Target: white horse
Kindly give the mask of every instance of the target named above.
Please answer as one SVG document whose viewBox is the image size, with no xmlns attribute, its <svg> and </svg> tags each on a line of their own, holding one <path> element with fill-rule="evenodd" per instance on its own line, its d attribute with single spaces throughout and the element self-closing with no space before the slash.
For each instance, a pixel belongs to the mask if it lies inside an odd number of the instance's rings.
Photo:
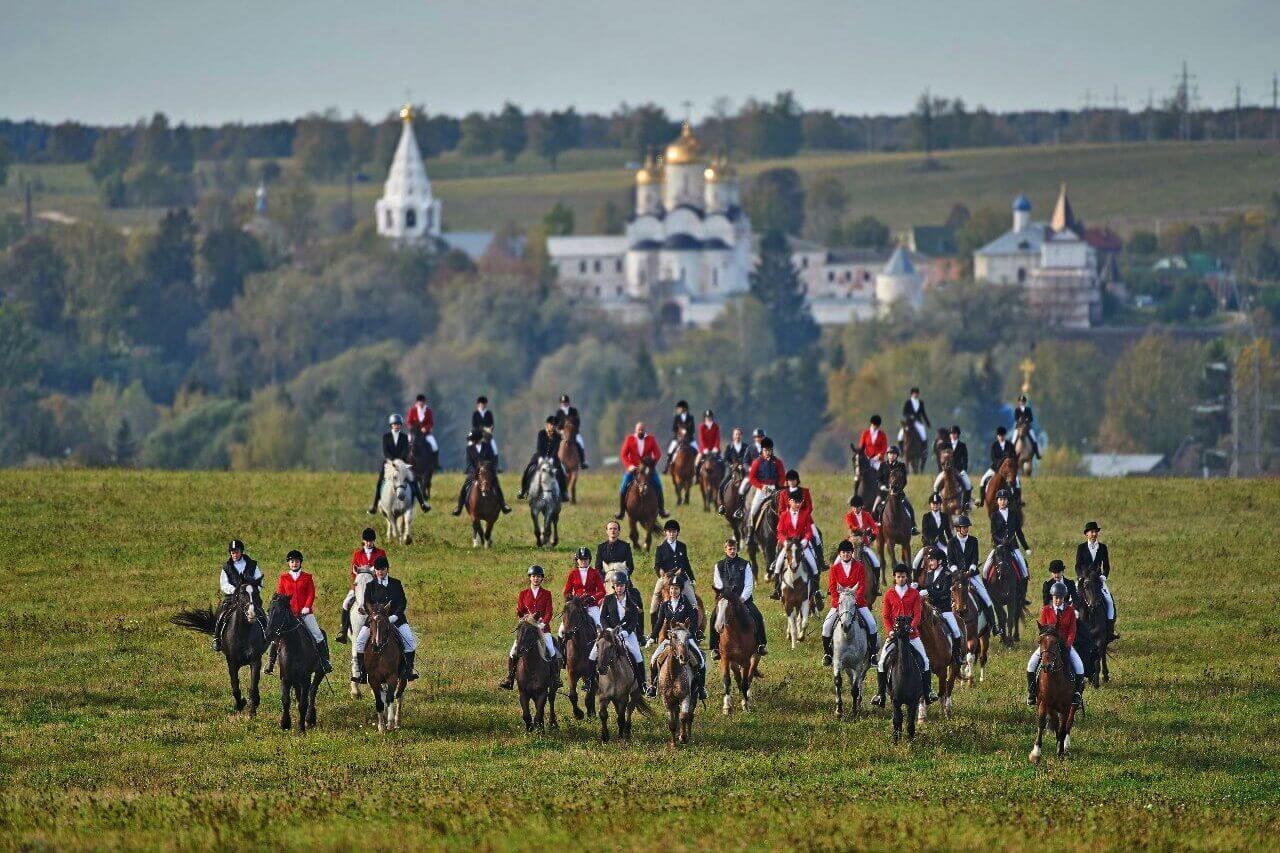
<svg viewBox="0 0 1280 853">
<path fill-rule="evenodd" d="M 849 677 L 853 708 L 853 716 L 857 714 L 861 703 L 863 679 L 870 665 L 868 642 L 863 626 L 858 624 L 861 619 L 854 589 L 841 589 L 837 612 L 837 621 L 832 640 L 833 679 L 836 698 L 836 717 L 841 719 L 843 712 L 842 680 L 845 675 Z"/>
<path fill-rule="evenodd" d="M 414 503 L 411 484 L 414 478 L 411 467 L 405 462 L 397 459 L 384 462 L 384 479 L 382 491 L 379 500 L 379 509 L 387 521 L 387 539 L 407 545 L 412 544 L 411 526 L 414 513 Z"/>
<path fill-rule="evenodd" d="M 355 597 L 350 609 L 350 632 L 348 636 L 352 652 L 351 656 L 352 676 L 356 671 L 356 661 L 360 654 L 355 651 L 355 642 L 361 630 L 368 621 L 364 611 L 365 595 L 368 584 L 374 579 L 371 571 L 359 571 L 356 575 L 354 586 Z M 361 694 L 358 682 L 352 681 L 350 689 L 352 698 L 359 698 Z"/>
<path fill-rule="evenodd" d="M 558 527 L 562 498 L 556 474 L 556 461 L 548 456 L 540 459 L 530 480 L 528 502 L 537 546 L 550 548 L 558 545 Z"/>
</svg>

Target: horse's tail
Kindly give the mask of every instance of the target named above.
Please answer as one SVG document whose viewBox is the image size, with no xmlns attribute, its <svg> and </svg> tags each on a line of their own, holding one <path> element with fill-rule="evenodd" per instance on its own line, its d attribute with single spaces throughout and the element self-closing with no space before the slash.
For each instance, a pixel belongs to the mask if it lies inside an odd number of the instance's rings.
<svg viewBox="0 0 1280 853">
<path fill-rule="evenodd" d="M 641 713 L 642 716 L 649 717 L 653 717 L 653 710 L 647 703 L 641 694 L 637 693 L 632 693 L 631 705 L 632 709 Z"/>
<path fill-rule="evenodd" d="M 180 611 L 170 619 L 171 623 L 180 627 L 209 635 L 213 635 L 217 620 L 217 614 L 211 606 L 206 608 L 186 609 Z"/>
</svg>

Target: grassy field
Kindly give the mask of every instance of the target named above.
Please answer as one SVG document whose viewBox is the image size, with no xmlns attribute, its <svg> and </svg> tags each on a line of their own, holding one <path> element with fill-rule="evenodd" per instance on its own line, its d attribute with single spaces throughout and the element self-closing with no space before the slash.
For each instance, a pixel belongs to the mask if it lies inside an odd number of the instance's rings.
<svg viewBox="0 0 1280 853">
<path fill-rule="evenodd" d="M 1229 142 L 1051 146 L 977 149 L 939 153 L 937 170 L 922 171 L 920 153 L 808 153 L 788 160 L 747 162 L 741 170 L 748 179 L 764 169 L 780 166 L 794 167 L 809 181 L 819 176 L 832 175 L 849 187 L 851 217 L 873 214 L 898 229 L 909 225 L 942 222 L 954 203 L 1005 210 L 1014 196 L 1023 191 L 1033 200 L 1035 217 L 1048 219 L 1060 182 L 1068 183 L 1077 213 L 1091 224 L 1107 224 L 1122 231 L 1179 220 L 1205 218 L 1264 205 L 1280 179 L 1280 157 L 1274 144 L 1251 142 Z M 511 165 L 446 156 L 427 163 L 436 194 L 443 199 L 447 227 L 458 230 L 495 228 L 508 221 L 529 227 L 559 199 L 571 205 L 578 215 L 578 232 L 589 232 L 594 212 L 608 199 L 629 210 L 632 179 L 622 151 L 571 151 L 556 174 L 548 172 L 544 162 L 526 156 Z M 37 178 L 45 189 L 36 198 L 38 210 L 54 210 L 79 218 L 102 213 L 95 187 L 83 166 L 23 166 L 12 171 Z M 356 210 L 368 212 L 383 189 L 380 180 L 355 186 Z M 159 211 L 111 211 L 110 217 L 124 226 L 152 220 Z M 317 194 L 321 210 L 345 198 L 345 186 L 319 186 Z M 16 210 L 21 206 L 21 180 L 11 180 L 0 196 L 0 204 Z"/>
<path fill-rule="evenodd" d="M 225 670 L 204 639 L 167 622 L 178 607 L 211 602 L 227 538 L 242 537 L 269 574 L 289 547 L 301 547 L 318 582 L 320 622 L 332 633 L 372 479 L 367 475 L 0 471 L 0 530 L 10 551 L 0 649 L 0 848 L 210 847 L 687 848 L 1069 848 L 1257 848 L 1280 831 L 1280 764 L 1276 602 L 1280 584 L 1270 567 L 1280 490 L 1271 482 L 1033 479 L 1026 488 L 1035 590 L 1054 556 L 1070 560 L 1083 520 L 1097 518 L 1111 547 L 1123 638 L 1113 658 L 1111 685 L 1089 693 L 1068 760 L 1027 763 L 1034 728 L 1021 675 L 1030 647 L 995 652 L 986 683 L 958 693 L 952 720 L 933 714 L 912 745 L 893 746 L 885 713 L 837 723 L 816 628 L 800 650 L 785 648 L 779 605 L 762 600 L 772 642 L 750 715 L 698 712 L 691 747 L 669 751 L 664 721 L 638 719 L 632 744 L 600 746 L 595 725 L 563 717 L 559 733 L 526 737 L 514 695 L 497 690 L 526 566 L 539 560 L 559 589 L 573 545 L 595 544 L 614 501 L 614 475 L 586 477 L 584 502 L 566 510 L 559 552 L 536 553 L 523 506 L 499 524 L 492 552 L 472 551 L 466 524 L 444 513 L 457 478 L 441 477 L 436 505 L 411 548 L 391 548 L 392 563 L 409 593 L 424 677 L 407 694 L 402 731 L 383 737 L 372 728 L 372 703 L 351 701 L 340 678 L 320 696 L 320 727 L 304 736 L 279 731 L 277 681 L 265 676 L 263 710 L 255 720 L 231 715 Z M 724 522 L 696 510 L 679 513 L 705 596 Z M 833 475 L 811 482 L 828 537 L 834 540 L 846 483 Z M 924 477 L 911 488 L 919 506 Z"/>
</svg>

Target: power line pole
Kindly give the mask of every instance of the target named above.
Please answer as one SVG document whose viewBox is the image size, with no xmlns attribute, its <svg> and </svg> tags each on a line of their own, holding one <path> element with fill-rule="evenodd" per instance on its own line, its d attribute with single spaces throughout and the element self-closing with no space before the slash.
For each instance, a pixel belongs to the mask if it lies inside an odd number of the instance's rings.
<svg viewBox="0 0 1280 853">
<path fill-rule="evenodd" d="M 1191 134 L 1191 82 L 1194 78 L 1189 74 L 1187 62 L 1183 60 L 1182 69 L 1176 86 L 1174 99 L 1175 107 L 1180 112 L 1179 131 L 1179 139 L 1184 142 L 1189 141 Z"/>
<path fill-rule="evenodd" d="M 1271 137 L 1272 141 L 1276 141 L 1280 136 L 1280 123 L 1278 123 L 1278 117 L 1280 117 L 1280 76 L 1273 72 L 1272 87 L 1272 108 Z"/>
<path fill-rule="evenodd" d="M 1154 99 L 1153 90 L 1149 88 L 1145 112 L 1146 136 L 1146 141 L 1149 143 L 1154 141 Z"/>
<path fill-rule="evenodd" d="M 1241 137 L 1241 87 L 1238 80 L 1235 86 L 1234 135 L 1235 142 L 1239 142 Z"/>
<path fill-rule="evenodd" d="M 1083 140 L 1087 144 L 1090 140 L 1090 114 L 1092 107 L 1092 95 L 1091 90 L 1086 89 L 1084 93 L 1083 100 L 1082 116 Z"/>
<path fill-rule="evenodd" d="M 1120 142 L 1120 112 L 1122 101 L 1118 91 L 1118 85 L 1114 85 L 1113 89 L 1111 106 L 1112 110 L 1111 134 L 1113 142 Z"/>
</svg>

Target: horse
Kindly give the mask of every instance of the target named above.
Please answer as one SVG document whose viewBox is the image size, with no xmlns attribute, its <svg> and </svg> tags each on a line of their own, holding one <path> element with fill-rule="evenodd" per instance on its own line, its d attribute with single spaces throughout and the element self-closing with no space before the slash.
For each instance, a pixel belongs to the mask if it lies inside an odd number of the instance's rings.
<svg viewBox="0 0 1280 853">
<path fill-rule="evenodd" d="M 379 509 L 387 523 L 387 539 L 407 545 L 412 544 L 411 527 L 415 509 L 411 483 L 414 476 L 409 464 L 398 459 L 384 461 L 384 479 L 382 491 L 379 498 Z"/>
<path fill-rule="evenodd" d="M 1001 462 L 994 475 L 989 479 L 986 487 L 981 496 L 986 505 L 989 521 L 998 510 L 996 495 L 1002 489 L 1007 489 L 1012 495 L 1016 490 L 1017 467 L 1016 461 L 1009 457 L 1005 457 Z M 1010 512 L 1019 511 L 1020 499 L 1010 499 Z"/>
<path fill-rule="evenodd" d="M 912 474 L 918 474 L 923 471 L 928 456 L 928 452 L 925 441 L 921 438 L 916 428 L 916 421 L 914 417 L 901 419 L 900 423 L 902 430 L 902 451 L 903 459 L 908 465 Z"/>
<path fill-rule="evenodd" d="M 650 481 L 653 469 L 649 462 L 643 461 L 639 466 L 628 488 L 625 498 L 625 509 L 629 522 L 629 536 L 633 549 L 640 550 L 638 527 L 643 527 L 646 535 L 644 549 L 645 553 L 650 550 L 654 534 L 658 532 L 656 521 L 658 516 L 658 499 Z"/>
<path fill-rule="evenodd" d="M 952 608 L 964 636 L 966 647 L 965 659 L 961 668 L 960 677 L 970 688 L 973 684 L 973 670 L 975 662 L 979 665 L 978 682 L 985 681 L 985 668 L 988 658 L 991 631 L 993 626 L 987 624 L 984 616 L 979 608 L 971 586 L 964 572 L 958 571 L 952 574 Z"/>
<path fill-rule="evenodd" d="M 237 587 L 218 635 L 222 652 L 225 658 L 234 704 L 233 713 L 239 713 L 247 707 L 250 716 L 255 716 L 260 703 L 261 658 L 267 647 L 264 619 L 255 605 L 252 586 L 242 583 Z M 182 610 L 171 618 L 172 624 L 213 637 L 217 629 L 218 612 L 212 607 Z M 243 698 L 240 686 L 239 671 L 247 665 L 250 669 L 251 677 L 248 701 Z"/>
<path fill-rule="evenodd" d="M 579 448 L 577 444 L 577 428 L 571 419 L 565 418 L 559 430 L 561 440 L 557 452 L 557 456 L 566 474 L 566 490 L 568 499 L 571 504 L 576 504 L 576 488 L 580 467 L 581 460 Z"/>
<path fill-rule="evenodd" d="M 1109 682 L 1108 653 L 1110 639 L 1109 622 L 1107 618 L 1107 605 L 1102 590 L 1101 574 L 1097 572 L 1087 571 L 1078 578 L 1079 599 L 1077 603 L 1081 613 L 1081 623 L 1086 626 L 1095 646 L 1094 657 L 1096 668 L 1094 676 L 1095 686 L 1099 686 L 1096 681 L 1099 672 L 1102 680 Z"/>
<path fill-rule="evenodd" d="M 777 540 L 778 512 L 775 487 L 770 486 L 766 489 L 764 499 L 752 526 L 750 518 L 743 517 L 747 535 L 748 561 L 754 565 L 772 566 L 777 556 Z M 749 503 L 744 509 L 744 514 L 750 511 Z M 763 560 L 757 563 L 757 559 L 763 552 Z"/>
<path fill-rule="evenodd" d="M 625 644 L 614 629 L 602 629 L 598 635 L 595 644 L 596 653 L 597 696 L 601 730 L 601 743 L 607 743 L 610 738 L 608 722 L 608 709 L 611 704 L 617 717 L 618 737 L 626 742 L 630 740 L 632 725 L 632 712 L 637 709 L 647 716 L 652 713 L 640 694 L 631 659 Z"/>
<path fill-rule="evenodd" d="M 369 640 L 364 653 L 364 665 L 370 689 L 375 699 L 378 721 L 378 731 L 384 733 L 399 728 L 404 693 L 407 683 L 401 672 L 403 657 L 400 637 L 397 630 L 390 620 L 392 606 L 389 602 L 382 605 L 365 605 L 365 613 L 368 619 Z"/>
<path fill-rule="evenodd" d="M 588 657 L 597 637 L 597 628 L 586 607 L 594 603 L 594 598 L 586 597 L 570 597 L 565 603 L 562 612 L 562 624 L 564 628 L 564 641 L 563 650 L 569 699 L 575 719 L 582 720 L 585 714 L 578 704 L 577 686 L 580 679 L 587 685 L 585 697 L 586 717 L 593 719 L 596 715 L 596 692 L 593 681 L 590 677 L 592 668 L 596 665 Z"/>
<path fill-rule="evenodd" d="M 731 714 L 732 702 L 731 695 L 732 681 L 736 681 L 741 697 L 741 707 L 744 712 L 750 711 L 752 679 L 764 677 L 759 669 L 760 658 L 756 638 L 756 630 L 750 612 L 739 598 L 719 596 L 716 606 L 716 622 L 719 632 L 720 666 L 724 688 L 723 713 L 726 717 Z"/>
<path fill-rule="evenodd" d="M 1025 594 L 1020 572 L 1010 548 L 1005 545 L 997 545 L 993 549 L 992 575 L 986 585 L 991 598 L 996 616 L 1004 635 L 1003 640 L 1004 645 L 1009 646 L 1020 640 L 1020 626 L 1025 614 Z"/>
<path fill-rule="evenodd" d="M 907 513 L 902 491 L 901 475 L 895 472 L 891 474 L 884 505 L 882 509 L 880 534 L 877 538 L 878 555 L 882 566 L 891 566 L 898 562 L 911 565 L 911 536 L 912 522 Z M 901 560 L 898 559 L 900 547 Z M 886 544 L 888 549 L 886 562 Z"/>
<path fill-rule="evenodd" d="M 949 445 L 939 452 L 939 469 L 943 476 L 939 494 L 942 499 L 943 510 L 952 517 L 959 515 L 964 509 L 964 496 L 963 483 L 954 467 L 953 458 L 953 451 Z"/>
<path fill-rule="evenodd" d="M 747 508 L 746 497 L 740 493 L 740 488 L 747 475 L 745 466 L 740 462 L 735 462 L 730 468 L 728 481 L 725 485 L 724 492 L 724 517 L 729 525 L 731 534 L 740 541 L 747 540 L 745 513 Z M 744 518 L 739 518 L 740 511 L 744 514 Z"/>
<path fill-rule="evenodd" d="M 724 477 L 725 469 L 725 464 L 722 457 L 718 454 L 705 456 L 698 471 L 698 480 L 704 508 L 704 512 L 709 512 L 711 508 L 719 503 L 719 487 Z"/>
<path fill-rule="evenodd" d="M 651 625 L 655 622 L 660 604 L 665 600 L 667 587 L 671 584 L 671 573 L 663 572 L 658 575 L 650 602 L 650 613 Z M 694 595 L 696 618 L 695 624 L 688 627 L 698 636 L 702 636 L 705 632 L 707 619 L 703 601 L 695 591 Z M 686 576 L 686 587 L 690 582 Z M 663 639 L 660 634 L 658 640 Z"/>
<path fill-rule="evenodd" d="M 314 727 L 317 723 L 315 701 L 319 686 L 325 675 L 318 647 L 304 623 L 292 612 L 289 595 L 276 593 L 271 600 L 267 615 L 266 634 L 267 640 L 277 642 L 282 705 L 281 728 L 287 730 L 292 727 L 291 714 L 292 697 L 296 697 L 298 707 L 299 731 L 305 733 L 308 726 Z"/>
<path fill-rule="evenodd" d="M 1055 628 L 1049 625 L 1038 625 L 1040 660 L 1037 675 L 1037 699 L 1038 733 L 1028 759 L 1033 763 L 1039 763 L 1046 724 L 1051 723 L 1057 736 L 1058 746 L 1058 757 L 1064 757 L 1070 745 L 1070 731 L 1074 722 L 1075 710 L 1073 703 L 1074 681 L 1068 655 L 1061 639 Z"/>
<path fill-rule="evenodd" d="M 496 474 L 491 462 L 485 462 L 480 465 L 467 497 L 466 508 L 472 521 L 473 537 L 473 548 L 483 547 L 492 548 L 492 530 L 500 514 L 502 506 L 495 485 Z"/>
<path fill-rule="evenodd" d="M 865 454 L 857 445 L 850 444 L 853 454 L 852 461 L 855 471 L 853 494 L 862 497 L 864 506 L 868 508 L 872 507 L 878 494 L 878 477 Z"/>
<path fill-rule="evenodd" d="M 922 604 L 922 617 L 918 629 L 929 659 L 930 669 L 939 681 L 938 697 L 945 717 L 950 717 L 953 709 L 952 695 L 958 674 L 950 638 L 942 618 L 927 600 Z M 927 702 L 921 700 L 918 713 L 919 722 L 924 722 L 927 715 Z"/>
<path fill-rule="evenodd" d="M 837 606 L 837 620 L 832 639 L 833 680 L 836 702 L 836 718 L 841 719 L 844 711 L 843 690 L 843 677 L 848 675 L 852 702 L 852 716 L 857 717 L 862 699 L 862 683 L 870 664 L 869 638 L 859 616 L 856 590 L 842 588 Z"/>
<path fill-rule="evenodd" d="M 544 714 L 549 703 L 549 723 L 552 729 L 558 729 L 554 707 L 555 692 L 554 681 L 554 662 L 547 659 L 541 629 L 526 615 L 516 625 L 516 679 L 524 724 L 528 733 L 536 727 L 545 734 Z M 531 702 L 536 709 L 532 714 L 530 707 Z"/>
<path fill-rule="evenodd" d="M 1031 439 L 1029 424 L 1026 420 L 1020 419 L 1015 426 L 1015 447 L 1018 463 L 1018 467 L 1023 475 L 1029 476 L 1033 474 L 1035 451 Z"/>
<path fill-rule="evenodd" d="M 438 465 L 438 457 L 426 439 L 426 435 L 420 430 L 412 430 L 409 457 L 408 462 L 422 494 L 424 501 L 429 502 L 433 477 Z"/>
<path fill-rule="evenodd" d="M 667 711 L 672 748 L 676 748 L 678 744 L 688 744 L 691 734 L 693 717 L 698 703 L 693 688 L 693 673 L 695 664 L 687 646 L 691 630 L 685 624 L 678 622 L 664 628 L 668 642 L 668 647 L 658 665 L 657 686 L 659 695 Z"/>
<path fill-rule="evenodd" d="M 355 597 L 350 609 L 350 629 L 348 636 L 352 650 L 351 660 L 353 676 L 356 671 L 356 661 L 359 653 L 355 652 L 355 642 L 367 621 L 365 610 L 365 597 L 368 586 L 374 577 L 371 571 L 357 571 L 354 583 Z M 361 693 L 358 681 L 350 681 L 350 690 L 352 698 L 360 698 Z"/>
<path fill-rule="evenodd" d="M 892 631 L 894 646 L 894 659 L 888 666 L 888 690 L 892 709 L 893 739 L 895 743 L 899 741 L 903 725 L 905 708 L 908 739 L 913 741 L 918 714 L 912 712 L 925 698 L 922 692 L 922 665 L 910 643 L 911 621 L 908 616 L 898 616 Z"/>
<path fill-rule="evenodd" d="M 686 440 L 687 434 L 683 427 L 678 434 L 678 443 L 669 467 L 676 505 L 689 505 L 693 485 L 695 478 L 695 465 L 697 453 L 693 448 L 688 445 Z"/>
<path fill-rule="evenodd" d="M 530 480 L 528 494 L 528 504 L 537 547 L 553 548 L 558 545 L 558 527 L 562 501 L 555 469 L 555 461 L 549 457 L 540 459 Z"/>
<path fill-rule="evenodd" d="M 781 599 L 788 626 L 788 635 L 792 649 L 796 648 L 806 635 L 811 603 L 815 590 L 815 582 L 809 575 L 807 563 L 803 557 L 801 541 L 791 538 L 784 546 L 781 576 Z"/>
</svg>

